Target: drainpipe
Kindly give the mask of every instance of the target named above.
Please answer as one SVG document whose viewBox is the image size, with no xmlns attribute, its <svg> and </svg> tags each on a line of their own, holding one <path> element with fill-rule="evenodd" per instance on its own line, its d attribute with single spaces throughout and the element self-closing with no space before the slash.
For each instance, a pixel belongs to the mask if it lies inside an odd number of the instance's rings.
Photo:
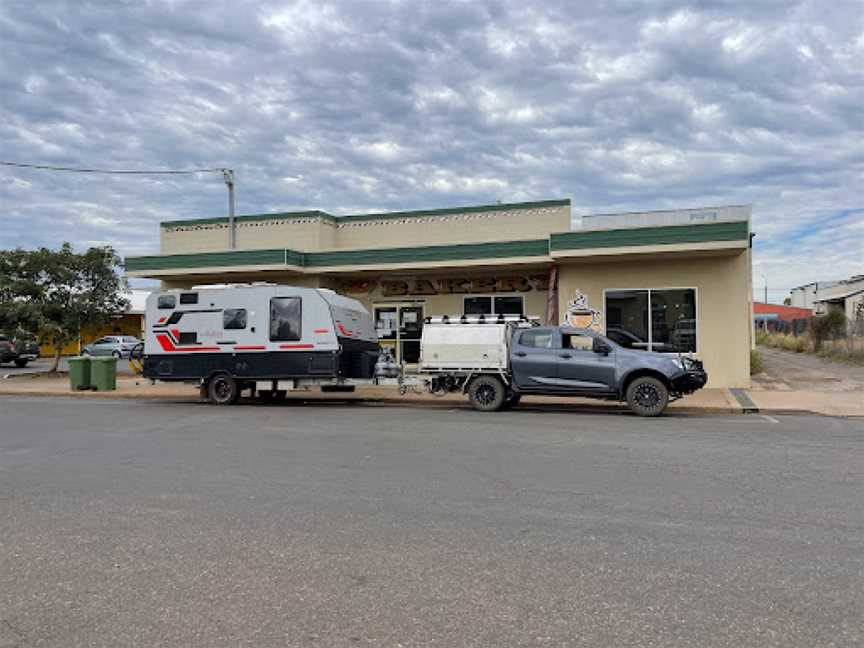
<svg viewBox="0 0 864 648">
<path fill-rule="evenodd" d="M 549 284 L 547 292 L 546 317 L 546 323 L 550 325 L 558 325 L 558 270 L 557 265 L 552 264 L 549 270 Z"/>
</svg>

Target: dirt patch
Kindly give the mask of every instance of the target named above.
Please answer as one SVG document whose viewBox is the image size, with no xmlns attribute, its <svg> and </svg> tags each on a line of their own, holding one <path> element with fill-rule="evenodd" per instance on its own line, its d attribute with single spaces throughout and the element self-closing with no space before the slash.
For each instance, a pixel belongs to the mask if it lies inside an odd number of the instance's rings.
<svg viewBox="0 0 864 648">
<path fill-rule="evenodd" d="M 810 354 L 792 352 L 761 346 L 757 349 L 761 355 L 764 369 L 761 373 L 752 377 L 753 389 L 772 391 L 804 391 L 836 393 L 841 392 L 855 392 L 864 393 L 864 367 L 860 367 L 832 361 Z"/>
</svg>

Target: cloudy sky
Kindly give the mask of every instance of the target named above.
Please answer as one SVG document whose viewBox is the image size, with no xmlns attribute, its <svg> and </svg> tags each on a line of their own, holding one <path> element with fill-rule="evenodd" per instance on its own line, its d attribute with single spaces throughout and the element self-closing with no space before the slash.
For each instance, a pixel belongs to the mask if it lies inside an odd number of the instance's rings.
<svg viewBox="0 0 864 648">
<path fill-rule="evenodd" d="M 314 208 L 340 214 L 571 197 L 574 213 L 752 203 L 757 236 L 754 276 L 760 291 L 765 274 L 775 301 L 792 285 L 864 272 L 864 1 L 711 0 L 690 4 L 670 1 L 426 2 L 369 1 L 276 3 L 210 2 L 64 2 L 9 0 L 0 4 L 0 159 L 18 162 L 127 169 L 178 169 L 229 166 L 237 170 L 239 214 Z M 220 176 L 159 177 L 91 176 L 0 167 L 0 247 L 74 244 L 112 244 L 124 255 L 158 251 L 158 221 L 225 214 L 226 192 Z"/>
</svg>

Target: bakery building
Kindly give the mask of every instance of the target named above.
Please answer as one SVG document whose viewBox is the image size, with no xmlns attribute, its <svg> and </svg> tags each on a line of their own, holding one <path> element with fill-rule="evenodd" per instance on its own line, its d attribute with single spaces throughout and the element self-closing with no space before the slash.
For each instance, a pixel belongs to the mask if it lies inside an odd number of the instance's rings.
<svg viewBox="0 0 864 648">
<path fill-rule="evenodd" d="M 229 249 L 229 223 L 226 217 L 164 222 L 160 224 L 160 254 L 126 258 L 126 276 L 160 280 L 166 289 L 216 283 L 269 282 L 332 289 L 362 301 L 374 316 L 381 343 L 392 347 L 398 359 L 409 364 L 417 360 L 424 317 L 440 315 L 481 314 L 521 314 L 557 324 L 574 313 L 624 347 L 664 352 L 688 351 L 703 360 L 710 376 L 708 387 L 748 387 L 752 324 L 750 207 L 734 206 L 582 216 L 580 226 L 572 226 L 569 199 L 402 212 L 335 216 L 319 210 L 238 216 L 235 221 L 235 248 Z"/>
</svg>

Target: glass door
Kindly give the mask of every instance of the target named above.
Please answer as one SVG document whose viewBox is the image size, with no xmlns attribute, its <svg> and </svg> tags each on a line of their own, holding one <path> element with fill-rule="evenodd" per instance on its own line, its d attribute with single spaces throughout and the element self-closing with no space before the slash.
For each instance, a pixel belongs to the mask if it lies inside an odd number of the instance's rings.
<svg viewBox="0 0 864 648">
<path fill-rule="evenodd" d="M 422 333 L 424 314 L 424 305 L 413 303 L 411 304 L 390 304 L 374 306 L 375 324 L 380 346 L 384 348 L 389 348 L 398 363 L 414 364 L 419 362 L 420 348 L 420 338 Z"/>
<path fill-rule="evenodd" d="M 423 305 L 413 305 L 409 306 L 400 306 L 399 311 L 399 352 L 398 361 L 408 364 L 415 364 L 419 362 L 420 354 L 420 341 L 423 325 Z"/>
</svg>

